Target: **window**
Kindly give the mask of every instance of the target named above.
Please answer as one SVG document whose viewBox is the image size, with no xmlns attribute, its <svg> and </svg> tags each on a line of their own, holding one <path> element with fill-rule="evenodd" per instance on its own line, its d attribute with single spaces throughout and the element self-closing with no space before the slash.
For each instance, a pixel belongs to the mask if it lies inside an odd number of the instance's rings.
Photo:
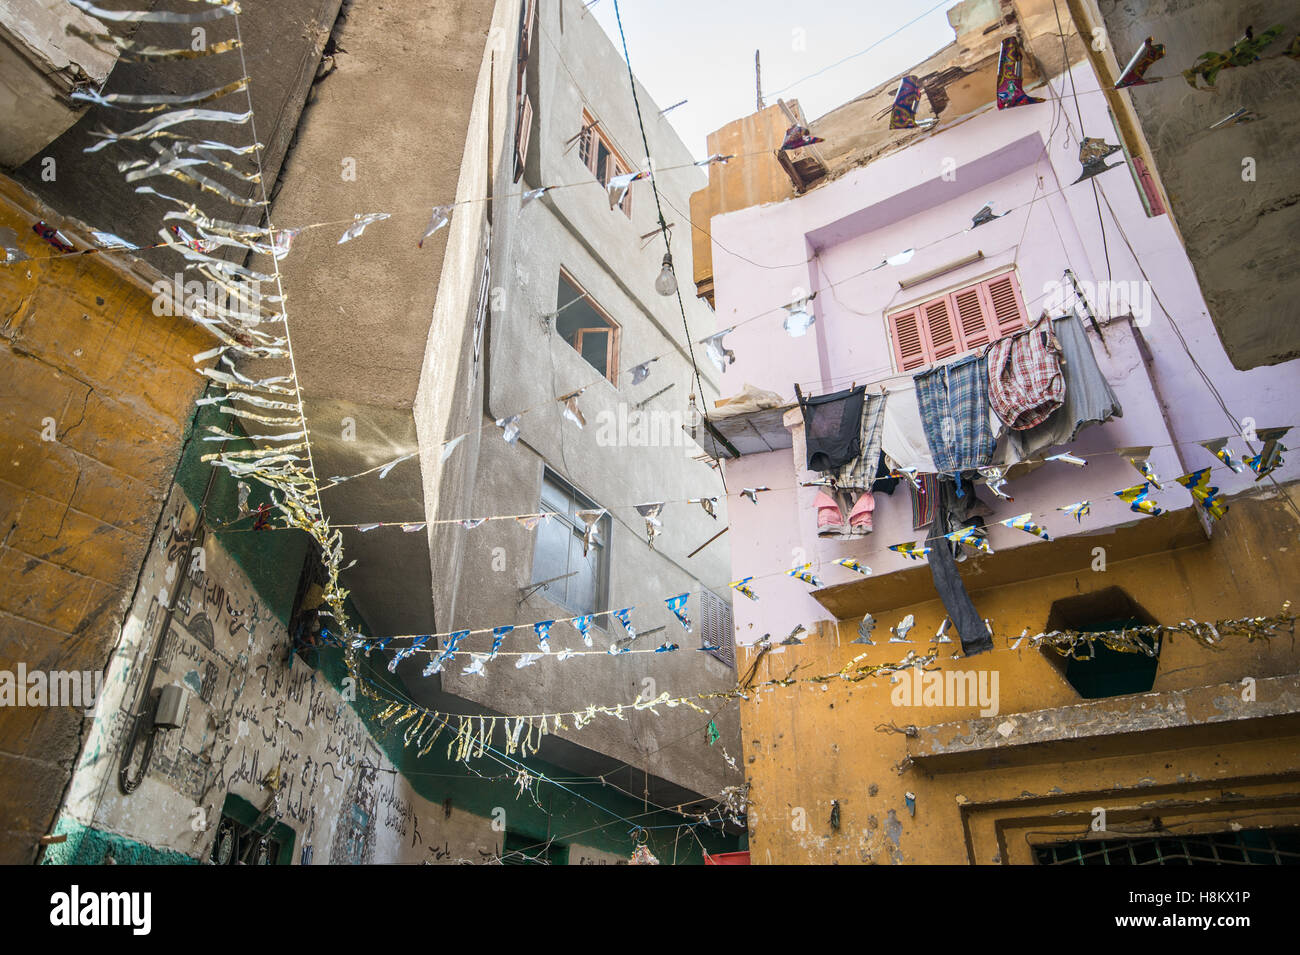
<svg viewBox="0 0 1300 955">
<path fill-rule="evenodd" d="M 1094 699 L 1148 692 L 1153 688 L 1159 665 L 1160 644 L 1152 637 L 1142 639 L 1152 654 L 1114 650 L 1097 641 L 1093 641 L 1093 655 L 1089 657 L 1086 645 L 1079 646 L 1075 656 L 1066 656 L 1045 646 L 1042 652 L 1083 699 Z M 1121 588 L 1111 587 L 1095 592 L 1058 600 L 1053 603 L 1045 629 L 1090 632 L 1118 631 L 1135 627 L 1156 625 L 1156 621 Z"/>
<path fill-rule="evenodd" d="M 582 116 L 582 132 L 579 139 L 579 156 L 587 167 L 603 185 L 607 186 L 613 177 L 634 171 L 630 163 L 623 159 L 600 128 L 599 123 L 588 111 L 584 110 Z M 630 219 L 631 190 L 627 191 L 618 206 Z"/>
<path fill-rule="evenodd" d="M 526 162 L 533 115 L 533 105 L 526 91 L 526 68 L 536 26 L 537 5 L 536 0 L 526 0 L 521 9 L 521 19 L 517 61 L 516 124 L 515 162 L 514 181 L 518 182 L 522 176 Z"/>
<path fill-rule="evenodd" d="M 734 670 L 735 664 L 734 629 L 731 607 L 729 603 L 710 591 L 705 590 L 701 592 L 701 615 L 700 630 L 702 646 L 715 646 L 720 649 L 705 651 Z"/>
<path fill-rule="evenodd" d="M 1166 835 L 1151 838 L 1089 839 L 1034 846 L 1035 863 L 1041 865 L 1288 865 L 1300 864 L 1300 829 L 1256 829 L 1204 834 Z"/>
<path fill-rule="evenodd" d="M 1009 272 L 969 286 L 891 315 L 888 320 L 896 365 L 899 371 L 907 371 L 940 361 L 977 348 L 1013 332 L 1028 324 L 1022 297 L 1014 273 Z"/>
<path fill-rule="evenodd" d="M 245 799 L 229 793 L 225 799 L 210 862 L 216 865 L 291 865 L 295 833 L 286 825 L 276 821 L 265 811 L 260 811 Z"/>
<path fill-rule="evenodd" d="M 577 512 L 584 510 L 596 510 L 597 506 L 548 469 L 544 474 L 539 510 L 552 515 L 537 525 L 533 562 L 532 582 L 547 599 L 577 614 L 593 613 L 603 608 L 608 568 L 608 550 L 610 519 L 607 514 L 597 520 L 595 537 L 584 556 L 584 536 L 587 526 Z"/>
<path fill-rule="evenodd" d="M 560 273 L 557 300 L 556 331 L 597 370 L 617 386 L 620 328 L 566 272 Z"/>
</svg>

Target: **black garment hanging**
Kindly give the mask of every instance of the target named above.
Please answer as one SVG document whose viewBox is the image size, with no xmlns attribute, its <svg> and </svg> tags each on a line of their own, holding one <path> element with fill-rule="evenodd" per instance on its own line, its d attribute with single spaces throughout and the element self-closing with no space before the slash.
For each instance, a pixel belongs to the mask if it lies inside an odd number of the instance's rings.
<svg viewBox="0 0 1300 955">
<path fill-rule="evenodd" d="M 862 418 L 866 387 L 862 386 L 821 396 L 804 397 L 796 384 L 795 390 L 799 399 L 805 425 L 808 470 L 818 472 L 835 470 L 857 458 L 860 453 Z"/>
<path fill-rule="evenodd" d="M 887 464 L 885 455 L 882 451 L 879 458 L 876 472 L 878 476 L 870 489 L 875 493 L 883 493 L 892 496 L 901 478 L 889 476 L 890 470 Z"/>
<path fill-rule="evenodd" d="M 938 503 L 930 533 L 930 547 L 927 559 L 938 594 L 960 638 L 964 657 L 992 649 L 993 643 L 987 627 L 974 606 L 961 578 L 949 542 L 940 536 L 949 532 L 949 515 L 957 503 L 954 484 L 950 478 L 940 477 Z"/>
</svg>

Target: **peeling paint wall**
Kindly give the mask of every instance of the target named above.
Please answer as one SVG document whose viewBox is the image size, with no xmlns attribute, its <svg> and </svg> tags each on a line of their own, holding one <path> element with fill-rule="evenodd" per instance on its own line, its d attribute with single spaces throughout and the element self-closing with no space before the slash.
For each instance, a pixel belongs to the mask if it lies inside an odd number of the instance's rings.
<svg viewBox="0 0 1300 955">
<path fill-rule="evenodd" d="M 1054 601 L 1114 586 L 1121 587 L 1160 623 L 1276 613 L 1300 580 L 1299 525 L 1277 497 L 1238 498 L 1210 542 L 1111 565 L 1104 572 L 1045 565 L 1044 576 L 975 593 L 978 610 L 995 621 L 995 650 L 968 659 L 951 657 L 951 647 L 940 647 L 940 670 L 997 673 L 997 713 L 980 722 L 1000 725 L 1009 741 L 1026 732 L 1051 740 L 1018 755 L 988 744 L 977 746 L 970 727 L 981 718 L 979 705 L 915 706 L 888 677 L 851 684 L 804 685 L 760 692 L 742 706 L 747 778 L 751 783 L 750 846 L 754 864 L 1028 862 L 1032 842 L 1086 837 L 1096 807 L 1106 808 L 1116 832 L 1143 832 L 1153 816 L 1171 824 L 1170 808 L 1190 804 L 1182 832 L 1292 824 L 1300 779 L 1300 732 L 1295 692 L 1267 690 L 1276 679 L 1285 685 L 1300 668 L 1300 651 L 1288 637 L 1252 643 L 1228 636 L 1220 649 L 1203 649 L 1185 637 L 1174 637 L 1163 646 L 1152 693 L 1091 701 L 1093 726 L 1086 732 L 1073 724 L 1080 697 L 1044 652 L 1007 646 L 1023 630 L 1042 631 Z M 890 646 L 877 629 L 877 647 L 855 644 L 857 619 L 840 621 L 838 636 L 817 636 L 760 665 L 758 680 L 783 676 L 797 663 L 807 673 L 834 672 L 863 650 L 874 664 L 900 659 L 909 648 L 921 653 L 945 614 L 936 599 L 891 609 L 880 621 L 882 629 L 912 612 L 916 647 Z M 829 823 L 832 799 L 840 805 L 841 829 L 834 833 Z M 938 750 L 967 755 L 927 761 L 924 754 Z M 1260 686 L 1257 699 L 1246 699 L 1245 676 Z M 1157 711 L 1168 704 L 1187 711 L 1162 718 Z M 908 725 L 923 728 L 920 741 L 903 734 Z M 908 809 L 906 793 L 915 794 L 915 816 Z M 1227 684 L 1211 695 L 1198 688 Z M 1300 487 L 1287 487 L 1293 500 L 1300 499 Z M 1042 560 L 1052 562 L 1052 549 L 1044 546 Z M 916 763 L 898 773 L 910 753 Z"/>
</svg>

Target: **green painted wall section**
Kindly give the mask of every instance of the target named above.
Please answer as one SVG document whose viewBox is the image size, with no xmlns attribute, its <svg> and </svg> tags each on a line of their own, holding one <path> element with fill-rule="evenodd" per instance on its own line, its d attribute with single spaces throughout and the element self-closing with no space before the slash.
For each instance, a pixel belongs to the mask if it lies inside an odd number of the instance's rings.
<svg viewBox="0 0 1300 955">
<path fill-rule="evenodd" d="M 196 865 L 199 861 L 181 853 L 166 849 L 160 849 L 114 834 L 83 825 L 66 817 L 60 817 L 54 831 L 54 835 L 67 835 L 66 841 L 46 847 L 41 863 L 48 865 L 101 865 L 110 855 L 114 864 L 135 865 Z"/>
</svg>

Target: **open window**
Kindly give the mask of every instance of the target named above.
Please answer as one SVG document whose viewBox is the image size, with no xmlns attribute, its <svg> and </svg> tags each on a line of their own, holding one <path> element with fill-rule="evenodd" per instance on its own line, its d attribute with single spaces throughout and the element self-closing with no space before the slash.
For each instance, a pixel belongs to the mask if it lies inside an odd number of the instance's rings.
<svg viewBox="0 0 1300 955">
<path fill-rule="evenodd" d="M 1093 641 L 1094 654 L 1091 658 L 1077 659 L 1088 655 L 1086 646 L 1079 646 L 1072 658 L 1046 646 L 1041 650 L 1083 699 L 1097 699 L 1151 691 L 1159 665 L 1160 642 L 1151 637 L 1146 644 L 1151 653 L 1118 651 L 1102 645 L 1100 641 Z M 1140 626 L 1153 626 L 1158 623 L 1120 587 L 1112 587 L 1096 592 L 1059 600 L 1053 603 L 1046 626 L 1046 630 L 1072 630 L 1086 632 L 1117 631 Z"/>
<path fill-rule="evenodd" d="M 616 150 L 596 119 L 584 108 L 582 115 L 582 129 L 579 139 L 579 157 L 602 185 L 607 187 L 611 179 L 633 171 L 632 165 Z M 626 216 L 631 217 L 631 190 L 627 190 L 618 207 Z"/>
<path fill-rule="evenodd" d="M 620 327 L 591 298 L 568 273 L 561 270 L 557 299 L 556 331 L 590 364 L 613 384 L 617 385 L 619 362 Z"/>
</svg>

